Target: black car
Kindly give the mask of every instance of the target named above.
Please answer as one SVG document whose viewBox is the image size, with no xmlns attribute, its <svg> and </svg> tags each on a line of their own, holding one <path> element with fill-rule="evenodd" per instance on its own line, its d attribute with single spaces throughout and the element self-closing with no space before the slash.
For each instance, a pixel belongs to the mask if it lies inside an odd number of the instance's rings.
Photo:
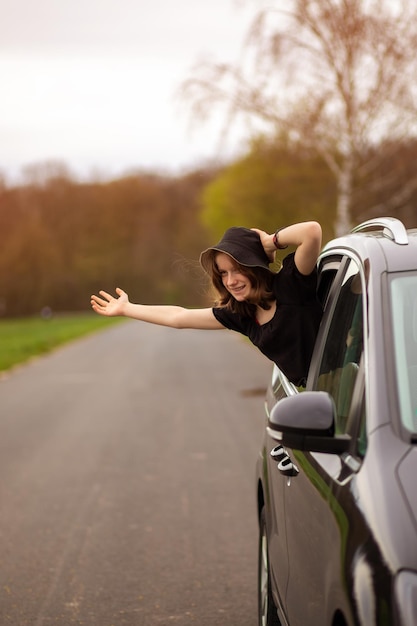
<svg viewBox="0 0 417 626">
<path fill-rule="evenodd" d="M 417 230 L 407 230 L 398 219 L 380 218 L 360 225 L 347 235 L 326 245 L 319 259 L 318 293 L 324 312 L 305 388 L 296 388 L 275 365 L 267 394 L 265 434 L 257 464 L 257 498 L 259 522 L 259 626 L 417 626 Z"/>
</svg>

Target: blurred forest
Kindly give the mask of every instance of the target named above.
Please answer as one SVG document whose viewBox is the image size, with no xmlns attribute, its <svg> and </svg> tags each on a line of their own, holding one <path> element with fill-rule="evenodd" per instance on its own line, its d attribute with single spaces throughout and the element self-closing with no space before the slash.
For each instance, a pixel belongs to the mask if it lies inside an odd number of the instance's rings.
<svg viewBox="0 0 417 626">
<path fill-rule="evenodd" d="M 62 166 L 41 164 L 26 172 L 24 182 L 12 186 L 0 177 L 0 228 L 2 235 L 0 258 L 0 316 L 12 317 L 36 314 L 48 308 L 54 312 L 88 310 L 91 294 L 103 289 L 113 292 L 117 285 L 128 291 L 131 301 L 145 303 L 175 303 L 187 306 L 208 305 L 207 282 L 198 265 L 200 251 L 217 240 L 230 225 L 255 226 L 273 232 L 278 226 L 315 218 L 323 224 L 325 241 L 332 238 L 337 194 L 335 183 L 324 163 L 315 155 L 294 148 L 282 137 L 274 140 L 260 139 L 253 142 L 247 154 L 229 165 L 203 168 L 181 176 L 172 176 L 139 172 L 115 180 L 83 183 L 76 180 Z M 378 176 L 379 184 L 375 186 L 375 171 L 370 179 L 358 181 L 353 213 L 355 224 L 375 216 L 389 215 L 400 218 L 408 227 L 417 227 L 417 190 L 409 189 L 409 181 L 416 180 L 417 140 L 410 140 L 399 147 L 386 144 L 371 148 L 384 156 Z"/>
<path fill-rule="evenodd" d="M 203 188 L 213 177 L 213 171 L 197 171 L 180 178 L 174 178 L 148 174 L 138 174 L 106 182 L 79 183 L 59 168 L 39 165 L 30 176 L 31 180 L 18 187 L 8 187 L 4 182 L 0 187 L 0 228 L 2 235 L 0 262 L 0 311 L 2 316 L 11 317 L 37 313 L 46 308 L 56 311 L 73 311 L 90 309 L 90 295 L 104 289 L 113 293 L 117 285 L 126 290 L 133 301 L 166 303 L 175 301 L 186 305 L 202 300 L 205 285 L 200 272 L 196 273 L 199 252 L 207 242 L 207 236 L 199 220 L 199 200 Z"/>
</svg>

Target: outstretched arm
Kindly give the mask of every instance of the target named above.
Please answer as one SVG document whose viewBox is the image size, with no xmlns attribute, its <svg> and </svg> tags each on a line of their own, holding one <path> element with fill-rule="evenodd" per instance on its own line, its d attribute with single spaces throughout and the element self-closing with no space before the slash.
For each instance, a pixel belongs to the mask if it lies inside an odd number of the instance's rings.
<svg viewBox="0 0 417 626">
<path fill-rule="evenodd" d="M 91 296 L 91 305 L 94 311 L 99 314 L 105 316 L 123 316 L 138 320 L 160 325 L 176 328 L 188 328 L 208 330 L 212 330 L 223 329 L 224 327 L 214 316 L 211 308 L 197 309 L 189 309 L 177 306 L 159 305 L 144 305 L 131 303 L 126 292 L 117 287 L 116 292 L 119 297 L 114 297 L 110 294 L 104 291 L 100 291 L 98 296 L 95 295 Z"/>
<path fill-rule="evenodd" d="M 295 263 L 300 273 L 307 275 L 312 272 L 316 264 L 321 247 L 322 235 L 322 230 L 320 224 L 314 221 L 308 221 L 294 224 L 284 228 L 279 231 L 278 239 L 280 247 L 293 246 L 297 247 L 295 254 Z M 260 236 L 265 252 L 272 261 L 277 248 L 274 243 L 274 234 L 270 235 L 262 230 L 254 229 Z"/>
</svg>

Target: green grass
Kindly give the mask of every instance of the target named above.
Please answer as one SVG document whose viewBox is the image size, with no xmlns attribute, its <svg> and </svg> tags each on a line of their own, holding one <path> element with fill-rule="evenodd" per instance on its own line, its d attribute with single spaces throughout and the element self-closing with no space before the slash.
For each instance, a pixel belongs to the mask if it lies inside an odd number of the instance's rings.
<svg viewBox="0 0 417 626">
<path fill-rule="evenodd" d="M 109 318 L 101 317 L 93 313 L 76 313 L 72 314 L 60 314 L 44 320 L 41 316 L 25 318 L 0 320 L 0 371 L 5 371 L 16 365 L 24 362 L 35 356 L 44 354 L 63 344 L 82 336 L 105 328 L 121 321 L 122 318 Z"/>
</svg>

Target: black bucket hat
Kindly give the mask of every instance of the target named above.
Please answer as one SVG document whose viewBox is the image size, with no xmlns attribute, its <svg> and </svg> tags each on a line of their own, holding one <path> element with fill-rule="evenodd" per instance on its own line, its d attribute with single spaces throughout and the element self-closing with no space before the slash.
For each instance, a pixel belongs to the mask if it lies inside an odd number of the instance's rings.
<svg viewBox="0 0 417 626">
<path fill-rule="evenodd" d="M 200 263 L 205 271 L 208 272 L 213 258 L 216 252 L 223 252 L 229 255 L 238 263 L 243 266 L 252 267 L 259 267 L 271 271 L 269 267 L 270 261 L 262 245 L 259 234 L 253 230 L 242 227 L 230 227 L 224 234 L 218 244 L 203 251 L 200 256 Z"/>
</svg>

